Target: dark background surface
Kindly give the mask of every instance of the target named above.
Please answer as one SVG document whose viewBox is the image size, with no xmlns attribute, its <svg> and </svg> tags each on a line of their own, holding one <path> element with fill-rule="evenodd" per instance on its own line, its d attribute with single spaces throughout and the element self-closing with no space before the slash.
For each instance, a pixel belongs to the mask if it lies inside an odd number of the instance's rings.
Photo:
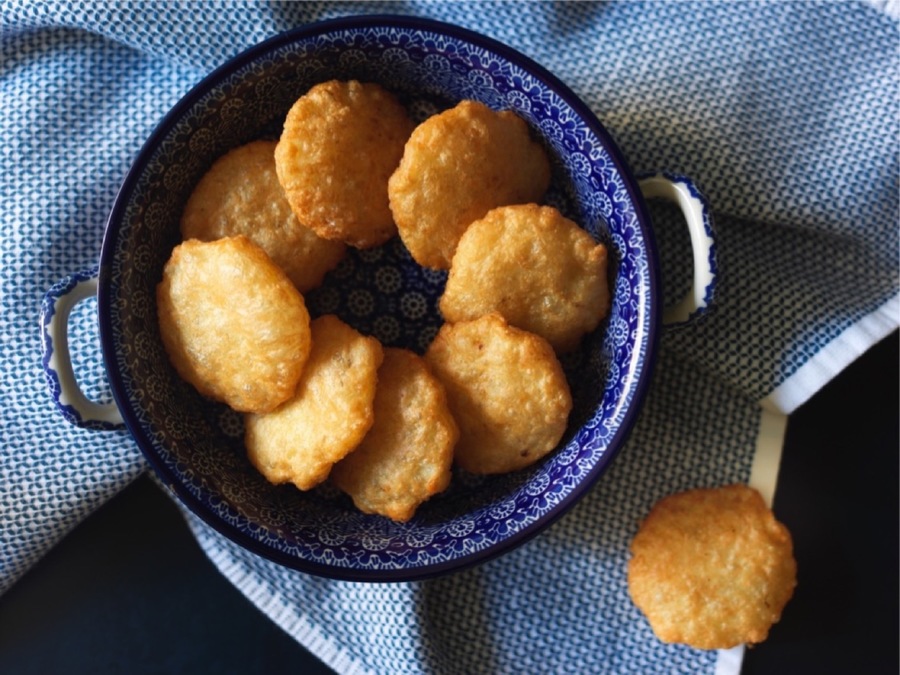
<svg viewBox="0 0 900 675">
<path fill-rule="evenodd" d="M 0 598 L 0 673 L 14 675 L 29 673 L 219 673 L 328 675 L 330 671 L 266 618 L 219 573 L 200 550 L 174 504 L 145 476 L 88 518 Z M 799 580 L 797 591 L 766 642 L 747 651 L 743 675 L 793 673 L 891 673 L 900 673 L 898 534 L 900 530 L 900 473 L 898 337 L 896 332 L 858 360 L 789 419 L 774 511 L 793 533 Z"/>
</svg>

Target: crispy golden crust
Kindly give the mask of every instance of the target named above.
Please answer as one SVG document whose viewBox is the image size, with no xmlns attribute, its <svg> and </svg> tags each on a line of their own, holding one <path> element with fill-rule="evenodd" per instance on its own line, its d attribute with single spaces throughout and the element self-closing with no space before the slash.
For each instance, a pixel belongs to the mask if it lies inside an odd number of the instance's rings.
<svg viewBox="0 0 900 675">
<path fill-rule="evenodd" d="M 376 339 L 364 336 L 334 316 L 326 315 L 311 321 L 312 348 L 294 397 L 272 412 L 264 415 L 246 415 L 245 444 L 250 461 L 272 483 L 292 483 L 302 490 L 309 490 L 326 479 L 333 465 L 344 457 L 360 443 L 374 422 L 373 405 L 377 382 L 377 372 L 383 357 L 382 347 Z"/>
<path fill-rule="evenodd" d="M 407 350 L 386 347 L 382 365 L 378 373 L 378 386 L 375 398 L 375 422 L 361 444 L 333 468 L 331 478 L 335 485 L 350 495 L 358 508 L 364 512 L 379 514 L 400 522 L 409 521 L 420 504 L 446 488 L 450 481 L 454 446 L 460 434 L 450 412 L 443 387 L 433 375 L 422 358 Z"/>
<path fill-rule="evenodd" d="M 303 298 L 287 277 L 260 248 L 241 235 L 206 243 L 190 239 L 176 247 L 164 268 L 162 281 L 157 287 L 157 305 L 162 341 L 172 363 L 181 377 L 195 386 L 202 394 L 225 403 L 239 411 L 267 412 L 292 397 L 310 350 L 310 322 Z"/>
<path fill-rule="evenodd" d="M 457 243 L 468 225 L 497 206 L 538 201 L 547 189 L 550 181 L 550 165 L 543 147 L 531 139 L 526 123 L 511 111 L 496 112 L 476 101 L 463 101 L 453 108 L 426 120 L 415 129 L 406 144 L 401 163 L 389 180 L 390 205 L 402 240 L 417 263 L 432 268 L 449 269 Z"/>
<path fill-rule="evenodd" d="M 234 149 L 217 160 L 196 186 L 187 203 L 181 219 L 182 238 L 210 241 L 229 236 L 244 235 L 263 249 L 284 271 L 302 293 L 321 284 L 324 275 L 338 264 L 346 252 L 342 242 L 324 240 L 299 222 L 291 209 L 276 175 L 274 153 L 276 145 L 275 141 L 255 141 Z"/>
<path fill-rule="evenodd" d="M 610 298 L 606 280 L 607 254 L 605 246 L 595 242 L 589 234 L 551 207 L 523 204 L 496 208 L 469 226 L 459 242 L 439 308 L 447 322 L 469 320 L 492 311 L 499 312 L 512 325 L 542 336 L 559 352 L 571 351 L 577 347 L 583 335 L 595 329 L 608 310 Z"/>
<path fill-rule="evenodd" d="M 796 569 L 790 533 L 772 514 L 757 491 L 742 484 L 718 488 L 690 490 L 661 499 L 645 519 L 631 545 L 632 556 L 628 568 L 628 587 L 633 601 L 647 617 L 656 635 L 664 642 L 685 644 L 702 649 L 725 649 L 744 643 L 758 643 L 766 639 L 771 626 L 777 622 L 796 585 Z"/>
<path fill-rule="evenodd" d="M 401 104 L 388 92 L 377 84 L 331 81 L 313 87 L 293 105 L 286 117 L 283 132 L 275 151 L 277 173 L 292 208 L 300 221 L 326 239 L 343 241 L 355 247 L 366 248 L 382 244 L 397 233 L 388 202 L 387 181 L 400 161 L 405 143 L 414 126 Z"/>
<path fill-rule="evenodd" d="M 572 403 L 570 391 L 562 368 L 551 346 L 543 338 L 508 325 L 499 314 L 492 313 L 471 321 L 443 325 L 425 355 L 426 360 L 446 389 L 451 411 L 460 429 L 460 438 L 456 446 L 455 459 L 459 466 L 472 473 L 491 474 L 513 471 L 533 464 L 555 448 L 564 433 Z"/>
</svg>

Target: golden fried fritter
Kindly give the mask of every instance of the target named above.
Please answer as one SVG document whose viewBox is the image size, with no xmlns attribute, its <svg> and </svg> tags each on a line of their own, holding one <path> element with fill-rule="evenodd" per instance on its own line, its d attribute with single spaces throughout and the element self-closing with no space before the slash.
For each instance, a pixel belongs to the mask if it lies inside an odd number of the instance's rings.
<svg viewBox="0 0 900 675">
<path fill-rule="evenodd" d="M 157 287 L 157 305 L 162 341 L 172 363 L 181 377 L 191 383 L 203 394 L 243 412 L 265 412 L 273 409 L 293 395 L 310 351 L 310 321 L 303 297 L 279 267 L 273 263 L 263 250 L 242 235 L 210 242 L 186 241 L 176 247 L 164 268 L 162 280 Z"/>
<path fill-rule="evenodd" d="M 576 349 L 584 333 L 594 330 L 608 311 L 610 299 L 606 276 L 607 251 L 604 246 L 595 242 L 589 234 L 552 207 L 524 204 L 496 208 L 469 226 L 459 242 L 439 308 L 447 322 L 469 320 L 492 311 L 499 312 L 512 325 L 540 335 L 549 341 L 559 353 Z"/>
<path fill-rule="evenodd" d="M 326 479 L 333 465 L 358 446 L 374 422 L 373 404 L 377 382 L 377 372 L 383 358 L 382 347 L 376 339 L 362 335 L 333 315 L 324 315 L 311 322 L 312 348 L 294 397 L 275 410 L 265 415 L 246 415 L 245 444 L 250 462 L 272 483 L 292 483 L 302 490 L 311 489 Z"/>
<path fill-rule="evenodd" d="M 302 293 L 320 285 L 325 274 L 339 263 L 345 253 L 345 245 L 341 242 L 325 240 L 300 223 L 293 213 L 276 175 L 274 154 L 276 145 L 274 141 L 260 140 L 235 148 L 218 159 L 195 187 L 182 214 L 181 231 L 183 238 L 210 241 L 229 236 L 244 235 L 263 249 L 284 271 Z"/>
<path fill-rule="evenodd" d="M 331 478 L 335 485 L 351 496 L 357 507 L 364 512 L 379 514 L 400 522 L 409 521 L 420 504 L 446 488 L 450 482 L 453 452 L 459 433 L 449 409 L 444 389 L 421 357 L 408 350 L 386 347 L 382 365 L 378 372 L 378 384 L 375 397 L 375 422 L 361 444 L 333 468 Z"/>
<path fill-rule="evenodd" d="M 286 117 L 282 134 L 275 151 L 277 175 L 298 220 L 326 239 L 343 241 L 357 248 L 367 248 L 382 244 L 397 233 L 388 202 L 387 181 L 400 161 L 405 143 L 414 126 L 402 105 L 388 91 L 375 84 L 335 80 L 316 85 L 296 101 Z"/>
<path fill-rule="evenodd" d="M 691 490 L 669 496 L 657 502 L 641 525 L 631 544 L 632 557 L 628 567 L 628 586 L 632 600 L 645 615 L 658 638 L 667 643 L 681 643 L 702 649 L 726 649 L 744 643 L 753 644 L 765 640 L 772 625 L 777 622 L 796 585 L 796 566 L 790 533 L 774 516 L 757 491 L 743 484 L 716 488 Z"/>
<path fill-rule="evenodd" d="M 448 269 L 459 240 L 468 225 L 497 206 L 538 201 L 550 184 L 550 165 L 543 146 L 531 139 L 526 123 L 512 111 L 495 112 L 480 102 L 464 101 L 453 108 L 428 119 L 416 127 L 406 144 L 401 163 L 389 180 L 390 204 L 402 241 L 419 264 L 432 268 Z"/>
<path fill-rule="evenodd" d="M 458 465 L 471 473 L 490 474 L 509 472 L 529 466 L 551 452 L 558 444 L 566 428 L 573 401 L 564 372 L 550 344 L 539 336 L 510 326 L 499 314 L 491 313 L 470 321 L 443 325 L 426 352 L 425 359 L 446 389 L 451 411 L 460 429 L 460 438 L 456 446 L 455 459 Z"/>
</svg>

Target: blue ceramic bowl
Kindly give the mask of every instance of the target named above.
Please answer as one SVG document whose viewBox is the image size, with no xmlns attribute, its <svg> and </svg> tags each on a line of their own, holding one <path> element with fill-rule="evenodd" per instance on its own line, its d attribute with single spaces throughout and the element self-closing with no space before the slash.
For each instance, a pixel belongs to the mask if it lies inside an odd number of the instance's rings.
<svg viewBox="0 0 900 675">
<path fill-rule="evenodd" d="M 301 571 L 342 579 L 384 581 L 418 579 L 460 569 L 494 557 L 527 540 L 560 516 L 591 488 L 619 452 L 640 408 L 653 366 L 660 317 L 656 253 L 639 189 L 612 140 L 589 109 L 560 81 L 529 59 L 502 44 L 457 27 L 405 17 L 365 17 L 324 22 L 279 35 L 235 57 L 194 87 L 159 125 L 135 161 L 111 212 L 100 257 L 98 300 L 102 348 L 114 397 L 127 427 L 159 476 L 191 510 L 221 533 L 255 553 Z M 424 504 L 410 523 L 400 524 L 358 512 L 348 498 L 326 485 L 307 493 L 268 483 L 244 457 L 241 418 L 221 405 L 210 403 L 181 381 L 170 366 L 160 340 L 153 295 L 164 264 L 179 239 L 178 218 L 193 187 L 215 159 L 234 146 L 262 137 L 277 137 L 289 106 L 315 83 L 335 78 L 378 82 L 396 94 L 419 119 L 464 99 L 475 99 L 497 109 L 512 109 L 525 119 L 546 146 L 553 163 L 553 185 L 546 199 L 608 246 L 611 256 L 612 309 L 608 318 L 565 363 L 575 402 L 569 426 L 557 451 L 529 470 L 496 477 L 455 476 L 450 490 Z M 446 275 L 417 267 L 397 238 L 380 248 L 353 252 L 307 300 L 312 314 L 333 313 L 382 342 L 423 352 L 442 321 L 436 307 Z"/>
</svg>

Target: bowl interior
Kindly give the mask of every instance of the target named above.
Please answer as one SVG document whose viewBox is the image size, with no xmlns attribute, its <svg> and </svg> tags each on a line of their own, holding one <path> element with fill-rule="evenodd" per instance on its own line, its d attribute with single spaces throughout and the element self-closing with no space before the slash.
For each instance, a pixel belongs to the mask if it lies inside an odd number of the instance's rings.
<svg viewBox="0 0 900 675">
<path fill-rule="evenodd" d="M 496 43 L 456 28 L 417 19 L 373 19 L 321 23 L 271 40 L 237 57 L 203 81 L 177 105 L 149 140 L 125 182 L 110 219 L 101 257 L 100 316 L 102 342 L 113 391 L 131 432 L 155 469 L 193 511 L 233 540 L 266 557 L 301 570 L 338 578 L 374 580 L 413 579 L 452 570 L 491 557 L 532 535 L 572 504 L 606 467 L 627 433 L 649 376 L 656 320 L 653 260 L 648 257 L 648 234 L 635 188 L 610 138 L 575 96 L 534 63 Z M 525 471 L 489 478 L 456 473 L 450 489 L 421 506 L 412 522 L 400 524 L 356 511 L 349 499 L 327 484 L 305 494 L 290 486 L 271 486 L 250 464 L 244 455 L 242 418 L 224 406 L 205 400 L 175 374 L 163 349 L 156 320 L 155 289 L 172 248 L 179 242 L 179 215 L 193 187 L 215 159 L 228 150 L 253 139 L 278 137 L 287 109 L 313 84 L 335 78 L 378 82 L 399 97 L 418 120 L 467 98 L 519 113 L 545 145 L 553 163 L 553 184 L 546 199 L 609 247 L 613 296 L 611 314 L 578 351 L 564 359 L 575 404 L 561 447 L 541 463 Z M 351 252 L 320 288 L 305 296 L 312 315 L 331 313 L 387 344 L 423 353 L 442 321 L 436 306 L 447 274 L 419 268 L 396 237 L 381 248 Z"/>
</svg>

